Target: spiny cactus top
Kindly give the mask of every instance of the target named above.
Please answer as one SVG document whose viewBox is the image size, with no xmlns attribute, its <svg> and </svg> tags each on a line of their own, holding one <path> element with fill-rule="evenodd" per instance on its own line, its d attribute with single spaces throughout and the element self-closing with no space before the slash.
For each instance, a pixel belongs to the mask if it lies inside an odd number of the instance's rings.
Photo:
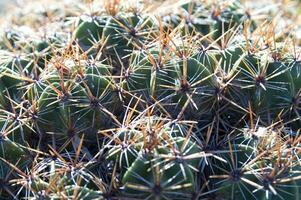
<svg viewBox="0 0 301 200">
<path fill-rule="evenodd" d="M 0 199 L 160 199 L 269 200 L 301 200 L 301 181 L 300 146 L 301 114 L 300 5 L 299 1 L 254 1 L 248 0 L 214 1 L 210 0 L 166 1 L 155 0 L 135 1 L 110 0 L 63 1 L 19 1 L 3 15 L 0 40 Z"/>
</svg>

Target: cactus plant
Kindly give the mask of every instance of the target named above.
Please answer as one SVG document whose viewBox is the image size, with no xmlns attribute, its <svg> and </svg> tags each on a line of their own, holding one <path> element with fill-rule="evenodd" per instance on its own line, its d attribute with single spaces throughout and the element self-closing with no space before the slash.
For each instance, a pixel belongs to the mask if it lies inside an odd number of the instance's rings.
<svg viewBox="0 0 301 200">
<path fill-rule="evenodd" d="M 63 1 L 51 0 L 45 6 L 43 1 L 30 0 L 24 6 L 14 7 L 12 13 L 6 13 L 0 36 L 0 199 L 214 199 L 219 200 L 254 199 L 300 199 L 300 170 L 301 90 L 300 39 L 293 34 L 299 29 L 298 13 L 290 5 L 300 6 L 296 1 L 286 1 L 280 6 L 274 2 L 264 0 L 260 2 L 232 0 L 228 1 L 130 1 L 112 0 L 90 1 Z"/>
</svg>

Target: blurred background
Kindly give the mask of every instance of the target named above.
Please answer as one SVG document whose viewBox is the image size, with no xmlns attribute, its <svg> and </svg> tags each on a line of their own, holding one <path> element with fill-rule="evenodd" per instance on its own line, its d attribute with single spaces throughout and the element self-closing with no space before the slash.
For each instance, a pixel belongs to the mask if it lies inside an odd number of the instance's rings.
<svg viewBox="0 0 301 200">
<path fill-rule="evenodd" d="M 12 4 L 16 2 L 16 0 L 0 0 L 0 12 L 5 12 L 8 5 Z"/>
</svg>

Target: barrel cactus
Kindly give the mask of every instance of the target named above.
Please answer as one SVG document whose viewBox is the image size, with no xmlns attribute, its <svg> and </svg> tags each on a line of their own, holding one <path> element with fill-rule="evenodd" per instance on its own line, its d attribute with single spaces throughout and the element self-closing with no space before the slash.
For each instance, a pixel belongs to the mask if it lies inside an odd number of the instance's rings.
<svg viewBox="0 0 301 200">
<path fill-rule="evenodd" d="M 43 1 L 29 0 L 23 5 L 15 4 L 3 16 L 0 37 L 0 199 L 194 199 L 239 200 L 244 199 L 265 200 L 280 199 L 296 200 L 301 198 L 300 180 L 301 80 L 300 39 L 298 35 L 300 27 L 299 16 L 300 2 L 292 0 L 284 1 L 280 4 L 275 1 L 224 1 L 159 1 L 155 0 L 145 1 L 99 0 L 79 1 Z"/>
</svg>

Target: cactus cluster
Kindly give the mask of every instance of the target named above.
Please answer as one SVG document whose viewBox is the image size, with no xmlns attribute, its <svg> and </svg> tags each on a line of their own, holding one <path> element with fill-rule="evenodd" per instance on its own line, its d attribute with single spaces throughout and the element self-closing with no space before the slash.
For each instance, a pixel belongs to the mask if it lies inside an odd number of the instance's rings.
<svg viewBox="0 0 301 200">
<path fill-rule="evenodd" d="M 200 0 L 176 1 L 124 1 L 120 0 L 52 1 L 25 1 L 27 5 L 15 5 L 12 14 L 6 13 L 0 39 L 0 199 L 158 199 L 273 200 L 301 200 L 301 131 L 301 61 L 299 56 L 301 41 L 298 37 L 300 26 L 298 12 L 299 3 L 295 1 L 284 1 L 280 4 L 264 0 L 260 2 L 231 0 L 227 1 Z"/>
</svg>

